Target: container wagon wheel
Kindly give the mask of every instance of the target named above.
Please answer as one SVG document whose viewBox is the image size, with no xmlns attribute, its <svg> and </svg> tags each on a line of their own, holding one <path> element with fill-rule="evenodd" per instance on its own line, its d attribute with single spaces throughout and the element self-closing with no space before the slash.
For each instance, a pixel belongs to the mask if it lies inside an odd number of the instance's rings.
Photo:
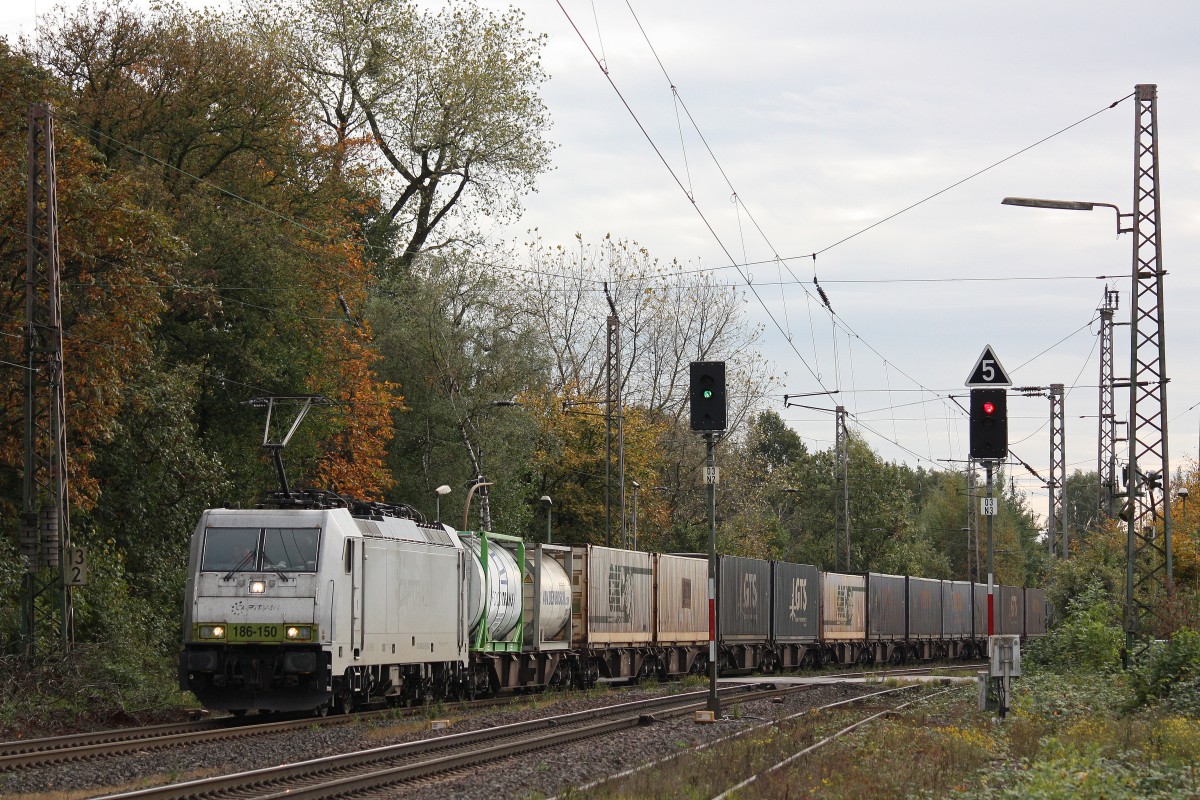
<svg viewBox="0 0 1200 800">
<path fill-rule="evenodd" d="M 581 674 L 582 684 L 580 688 L 589 689 L 596 685 L 600 676 L 600 669 L 597 660 L 592 660 L 587 663 Z"/>
<path fill-rule="evenodd" d="M 569 685 L 571 677 L 569 664 L 565 658 L 560 660 L 556 668 L 549 681 L 549 688 L 556 689 Z"/>
</svg>

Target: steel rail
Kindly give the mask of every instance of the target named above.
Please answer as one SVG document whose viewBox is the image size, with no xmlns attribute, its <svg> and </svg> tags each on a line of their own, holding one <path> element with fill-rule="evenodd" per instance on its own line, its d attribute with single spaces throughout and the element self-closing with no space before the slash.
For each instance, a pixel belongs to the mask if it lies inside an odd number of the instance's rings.
<svg viewBox="0 0 1200 800">
<path fill-rule="evenodd" d="M 683 694 L 663 696 L 471 731 L 440 736 L 290 764 L 104 796 L 96 800 L 163 800 L 244 792 L 248 787 L 257 790 L 256 797 L 327 797 L 375 786 L 389 785 L 514 754 L 643 724 L 648 710 L 676 714 L 705 707 L 708 692 L 691 692 Z M 725 687 L 721 692 L 742 702 L 783 694 L 806 691 L 812 688 L 804 685 L 755 691 L 743 686 Z M 380 767 L 384 762 L 420 757 L 434 751 L 468 747 L 467 752 L 457 752 L 402 765 Z M 355 769 L 368 769 L 365 775 L 332 775 Z M 595 719 L 622 714 L 618 719 L 594 723 Z M 494 743 L 508 737 L 517 741 Z M 572 724 L 585 726 L 571 731 Z"/>
<path fill-rule="evenodd" d="M 572 792 L 585 792 L 607 783 L 629 777 L 645 770 L 660 766 L 692 752 L 699 752 L 794 718 L 814 712 L 874 699 L 879 697 L 914 688 L 914 685 L 887 689 L 843 700 L 836 701 L 812 708 L 784 718 L 744 728 L 726 736 L 706 742 L 688 750 L 676 752 L 663 758 L 641 764 L 614 774 L 596 779 L 582 785 L 570 788 Z M 556 794 L 547 800 L 560 800 Z M 812 684 L 807 688 L 814 688 Z"/>
<path fill-rule="evenodd" d="M 136 751 L 164 749 L 217 740 L 275 733 L 315 725 L 343 725 L 377 717 L 417 716 L 427 710 L 423 705 L 405 708 L 394 708 L 327 717 L 301 717 L 252 723 L 232 718 L 166 724 L 0 743 L 0 773 L 49 766 L 61 763 L 102 757 Z M 462 710 L 467 711 L 511 703 L 515 698 L 503 697 L 462 703 Z"/>
</svg>

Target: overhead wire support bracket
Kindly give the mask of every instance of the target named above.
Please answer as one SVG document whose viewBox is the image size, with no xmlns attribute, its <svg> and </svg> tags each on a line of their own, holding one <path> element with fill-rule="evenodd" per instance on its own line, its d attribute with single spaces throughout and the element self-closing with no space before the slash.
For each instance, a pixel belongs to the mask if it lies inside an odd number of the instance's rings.
<svg viewBox="0 0 1200 800">
<path fill-rule="evenodd" d="M 815 408 L 813 407 L 791 402 L 792 398 L 798 398 L 822 396 L 831 396 L 839 393 L 840 390 L 836 390 L 791 394 L 784 394 L 784 407 L 799 407 L 822 411 L 834 411 L 831 409 Z"/>
</svg>

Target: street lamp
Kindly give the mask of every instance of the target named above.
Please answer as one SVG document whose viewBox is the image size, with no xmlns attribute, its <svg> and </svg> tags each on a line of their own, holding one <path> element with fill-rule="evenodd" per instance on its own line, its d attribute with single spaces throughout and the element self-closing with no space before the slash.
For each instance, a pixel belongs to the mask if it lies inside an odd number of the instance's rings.
<svg viewBox="0 0 1200 800">
<path fill-rule="evenodd" d="M 552 501 L 551 497 L 547 495 L 544 495 L 539 499 L 546 504 L 546 540 L 547 544 L 552 544 L 552 534 L 551 521 Z"/>
<path fill-rule="evenodd" d="M 1123 217 L 1132 217 L 1132 214 L 1123 214 L 1116 205 L 1102 202 L 1069 201 L 1016 197 L 1005 197 L 1001 202 L 1005 205 L 1038 208 L 1066 210 L 1079 210 L 1090 211 L 1097 207 L 1105 207 L 1113 209 L 1116 214 L 1117 234 L 1132 232 L 1132 227 L 1122 228 L 1121 223 Z"/>
<path fill-rule="evenodd" d="M 435 520 L 440 525 L 440 501 L 441 497 L 451 492 L 451 487 L 448 485 L 440 485 L 435 490 L 435 501 L 436 505 Z"/>
<path fill-rule="evenodd" d="M 1181 515 L 1182 519 L 1186 519 L 1186 505 L 1189 494 L 1189 492 L 1186 486 L 1181 486 L 1176 493 L 1180 499 L 1182 504 Z"/>
</svg>

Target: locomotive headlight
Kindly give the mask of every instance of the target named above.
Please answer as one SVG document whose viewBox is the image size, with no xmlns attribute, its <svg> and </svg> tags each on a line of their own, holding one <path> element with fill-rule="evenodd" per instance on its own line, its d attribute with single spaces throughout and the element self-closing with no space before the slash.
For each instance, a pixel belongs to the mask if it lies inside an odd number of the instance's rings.
<svg viewBox="0 0 1200 800">
<path fill-rule="evenodd" d="M 206 625 L 199 628 L 199 638 L 204 639 L 220 639 L 225 637 L 225 630 L 223 626 L 219 625 Z"/>
<path fill-rule="evenodd" d="M 307 640 L 311 638 L 312 631 L 311 626 L 287 626 L 285 633 L 288 640 Z"/>
<path fill-rule="evenodd" d="M 265 592 L 266 588 L 266 582 L 263 580 L 251 580 L 248 585 L 249 592 L 253 594 L 261 594 Z"/>
</svg>

